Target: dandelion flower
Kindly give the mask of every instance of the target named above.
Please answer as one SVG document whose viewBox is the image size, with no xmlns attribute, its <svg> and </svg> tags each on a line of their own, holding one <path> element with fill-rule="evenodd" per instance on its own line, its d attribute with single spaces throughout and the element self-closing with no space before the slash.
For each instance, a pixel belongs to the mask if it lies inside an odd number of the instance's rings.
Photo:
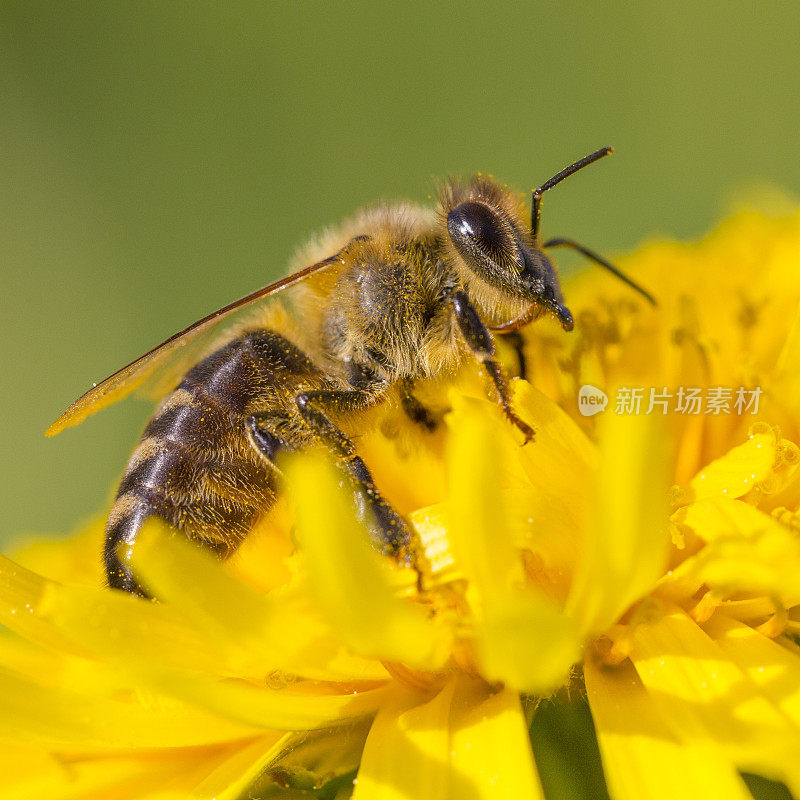
<svg viewBox="0 0 800 800">
<path fill-rule="evenodd" d="M 104 589 L 97 564 L 102 523 L 67 541 L 32 543 L 0 567 L 0 735 L 4 743 L 0 781 L 3 798 L 345 798 L 533 798 L 545 796 L 531 747 L 530 723 L 540 700 L 565 692 L 587 696 L 611 798 L 750 797 L 742 772 L 781 782 L 800 795 L 800 544 L 800 215 L 777 220 L 742 212 L 700 244 L 654 243 L 628 257 L 623 266 L 659 298 L 659 308 L 648 308 L 602 275 L 586 273 L 567 287 L 578 322 L 571 335 L 539 322 L 526 336 L 531 383 L 515 381 L 515 409 L 536 428 L 536 440 L 525 447 L 477 382 L 466 378 L 450 392 L 447 422 L 435 436 L 404 430 L 390 407 L 360 444 L 384 492 L 410 520 L 416 533 L 418 572 L 392 563 L 373 552 L 331 465 L 311 453 L 286 464 L 288 495 L 230 562 L 222 563 L 154 526 L 142 532 L 134 566 L 161 602 L 153 603 Z M 609 398 L 605 412 L 584 417 L 577 402 L 582 386 L 593 386 Z"/>
</svg>

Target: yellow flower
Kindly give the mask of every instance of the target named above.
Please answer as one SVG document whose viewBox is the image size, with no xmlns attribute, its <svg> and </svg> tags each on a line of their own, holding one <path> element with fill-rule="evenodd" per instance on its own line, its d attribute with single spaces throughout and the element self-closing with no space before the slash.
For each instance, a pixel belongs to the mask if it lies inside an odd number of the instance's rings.
<svg viewBox="0 0 800 800">
<path fill-rule="evenodd" d="M 396 409 L 385 408 L 360 446 L 379 484 L 418 533 L 419 573 L 391 564 L 370 549 L 333 468 L 313 453 L 285 465 L 290 494 L 233 558 L 224 564 L 151 526 L 135 552 L 137 572 L 160 599 L 156 604 L 103 589 L 98 556 L 103 523 L 66 542 L 36 543 L 0 567 L 0 721 L 2 798 L 346 798 L 532 798 L 544 796 L 528 730 L 539 698 L 586 693 L 611 798 L 750 797 L 740 771 L 781 781 L 800 797 L 800 651 L 794 642 L 800 620 L 800 217 L 770 219 L 752 213 L 735 216 L 701 244 L 653 243 L 628 258 L 622 266 L 660 299 L 652 310 L 602 274 L 588 272 L 566 289 L 578 321 L 571 335 L 542 322 L 528 333 L 525 351 L 532 382 L 515 382 L 516 409 L 538 432 L 526 447 L 469 376 L 450 391 L 447 423 L 434 437 L 406 429 Z M 608 394 L 608 409 L 592 417 L 579 413 L 579 390 L 586 384 Z M 707 405 L 693 414 L 692 395 Z"/>
</svg>

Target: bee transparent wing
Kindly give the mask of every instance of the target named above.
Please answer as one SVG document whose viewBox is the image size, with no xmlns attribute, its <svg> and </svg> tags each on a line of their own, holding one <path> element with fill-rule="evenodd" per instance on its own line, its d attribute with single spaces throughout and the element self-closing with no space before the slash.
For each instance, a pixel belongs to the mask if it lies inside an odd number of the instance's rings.
<svg viewBox="0 0 800 800">
<path fill-rule="evenodd" d="M 237 312 L 250 307 L 262 300 L 301 281 L 311 274 L 334 263 L 344 251 L 339 251 L 335 255 L 311 265 L 235 301 L 199 320 L 116 372 L 102 382 L 94 386 L 69 406 L 66 410 L 46 431 L 47 436 L 56 435 L 66 428 L 77 425 L 98 411 L 124 398 L 157 372 L 169 366 L 175 358 L 181 359 L 188 345 L 193 345 L 207 334 L 211 334 L 221 322 L 228 321 Z"/>
</svg>

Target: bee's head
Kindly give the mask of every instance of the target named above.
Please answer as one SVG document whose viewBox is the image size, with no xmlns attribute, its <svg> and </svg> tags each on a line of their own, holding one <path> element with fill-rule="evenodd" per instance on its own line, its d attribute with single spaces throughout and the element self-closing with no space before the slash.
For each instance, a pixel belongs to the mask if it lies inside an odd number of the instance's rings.
<svg viewBox="0 0 800 800">
<path fill-rule="evenodd" d="M 498 319 L 523 314 L 527 320 L 546 312 L 554 314 L 566 331 L 573 328 L 572 314 L 565 305 L 558 276 L 551 261 L 537 245 L 530 223 L 530 213 L 523 198 L 485 176 L 476 176 L 466 183 L 450 182 L 441 192 L 441 220 L 445 228 L 449 260 L 471 294 Z"/>
</svg>

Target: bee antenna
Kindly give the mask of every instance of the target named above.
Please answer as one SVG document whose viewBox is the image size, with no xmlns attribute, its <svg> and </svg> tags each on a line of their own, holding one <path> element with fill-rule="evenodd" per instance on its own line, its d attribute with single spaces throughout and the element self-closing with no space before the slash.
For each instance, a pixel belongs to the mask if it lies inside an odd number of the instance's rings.
<svg viewBox="0 0 800 800">
<path fill-rule="evenodd" d="M 657 302 L 653 296 L 646 290 L 629 277 L 618 268 L 593 251 L 570 239 L 562 238 L 555 238 L 547 241 L 541 246 L 544 248 L 559 247 L 568 247 L 578 252 L 588 259 L 607 270 L 613 274 L 645 298 L 651 305 L 656 306 Z"/>
<path fill-rule="evenodd" d="M 531 227 L 534 242 L 538 241 L 540 222 L 540 213 L 542 194 L 584 167 L 613 152 L 613 147 L 606 146 L 580 159 L 556 174 L 532 192 Z"/>
</svg>

